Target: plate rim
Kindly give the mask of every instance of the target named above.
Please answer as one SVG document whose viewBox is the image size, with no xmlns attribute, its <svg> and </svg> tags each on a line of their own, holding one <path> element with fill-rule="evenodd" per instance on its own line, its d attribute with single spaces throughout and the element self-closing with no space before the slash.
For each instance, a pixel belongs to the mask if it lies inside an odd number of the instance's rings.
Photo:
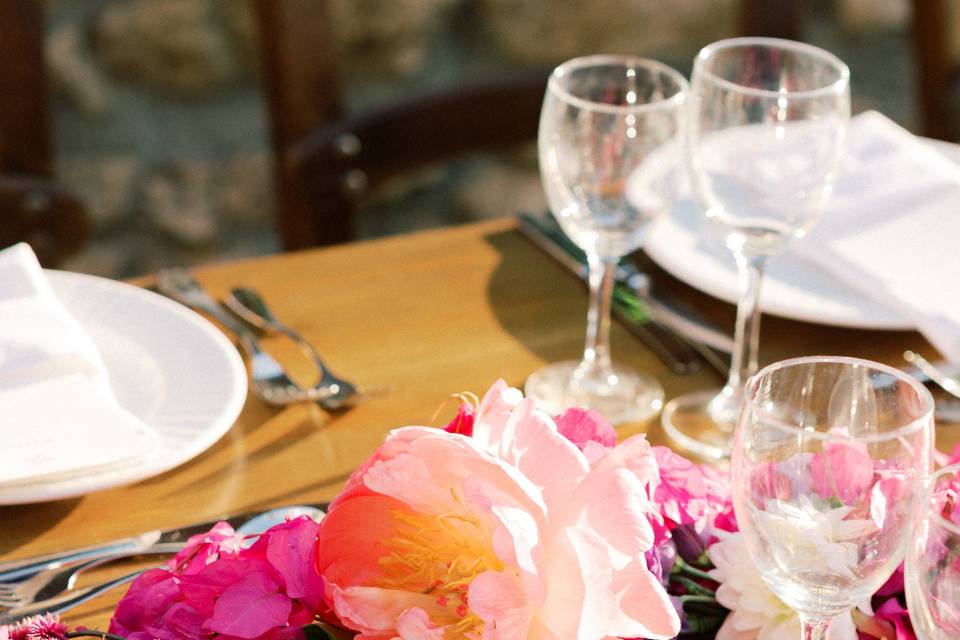
<svg viewBox="0 0 960 640">
<path fill-rule="evenodd" d="M 681 255 L 691 255 L 691 252 L 666 242 L 656 242 L 663 229 L 668 225 L 674 228 L 683 227 L 675 221 L 674 209 L 682 204 L 696 206 L 688 198 L 681 202 L 675 203 L 667 213 L 653 223 L 642 248 L 645 253 L 661 268 L 677 279 L 711 297 L 734 305 L 738 303 L 737 287 L 712 287 L 701 278 L 691 277 L 689 271 L 680 266 L 683 261 L 675 258 Z M 877 321 L 863 315 L 856 317 L 834 313 L 820 314 L 806 312 L 810 309 L 804 306 L 798 313 L 797 307 L 788 305 L 778 299 L 765 299 L 761 291 L 760 307 L 763 314 L 807 323 L 844 328 L 877 331 L 894 331 L 915 330 L 914 324 L 888 308 L 887 314 L 896 318 Z M 692 253 L 699 256 L 707 252 L 694 250 Z M 731 282 L 736 282 L 736 274 L 734 270 Z M 770 275 L 765 273 L 764 279 L 768 282 Z"/>
<path fill-rule="evenodd" d="M 197 457 L 215 444 L 233 427 L 245 404 L 248 390 L 246 365 L 231 341 L 212 322 L 181 304 L 145 288 L 125 282 L 88 274 L 52 269 L 43 269 L 55 293 L 58 284 L 71 281 L 89 283 L 96 287 L 112 289 L 121 295 L 139 298 L 184 320 L 199 330 L 226 358 L 228 369 L 223 372 L 232 380 L 231 389 L 215 419 L 178 455 L 127 467 L 120 473 L 103 472 L 46 483 L 34 483 L 0 492 L 0 505 L 30 504 L 71 498 L 111 488 L 130 485 L 174 469 Z"/>
</svg>

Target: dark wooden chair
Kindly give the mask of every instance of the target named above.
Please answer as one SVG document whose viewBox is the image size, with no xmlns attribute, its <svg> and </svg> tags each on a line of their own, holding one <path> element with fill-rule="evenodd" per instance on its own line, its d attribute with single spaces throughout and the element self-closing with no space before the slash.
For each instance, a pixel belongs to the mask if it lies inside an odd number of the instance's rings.
<svg viewBox="0 0 960 640">
<path fill-rule="evenodd" d="M 44 31 L 43 4 L 32 0 L 4 0 L 0 5 L 0 248 L 22 241 L 29 242 L 44 265 L 53 265 L 83 245 L 89 233 L 89 225 L 80 201 L 53 181 L 53 159 L 49 113 L 49 92 L 46 80 L 42 42 Z"/>
<path fill-rule="evenodd" d="M 365 194 L 392 177 L 470 153 L 501 149 L 534 139 L 549 70 L 525 72 L 494 81 L 467 83 L 400 101 L 372 111 L 344 116 L 340 96 L 340 85 L 326 1 L 319 0 L 258 0 L 256 7 L 262 45 L 264 83 L 272 128 L 278 201 L 278 228 L 284 249 L 292 249 L 352 240 L 354 215 Z"/>
</svg>

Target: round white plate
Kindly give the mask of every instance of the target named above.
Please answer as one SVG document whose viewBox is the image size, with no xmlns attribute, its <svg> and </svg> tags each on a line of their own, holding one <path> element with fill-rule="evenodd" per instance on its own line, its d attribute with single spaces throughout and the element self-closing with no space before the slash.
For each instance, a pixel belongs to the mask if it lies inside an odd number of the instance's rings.
<svg viewBox="0 0 960 640">
<path fill-rule="evenodd" d="M 849 288 L 842 282 L 794 255 L 789 251 L 768 261 L 761 289 L 760 304 L 763 313 L 815 323 L 845 327 L 871 329 L 910 329 L 912 325 L 892 310 Z M 737 271 L 732 252 L 724 246 L 722 238 L 707 225 L 704 217 L 689 198 L 676 203 L 671 212 L 654 223 L 644 243 L 644 250 L 657 264 L 677 278 L 706 293 L 727 302 L 736 304 L 740 292 Z"/>
<path fill-rule="evenodd" d="M 106 488 L 132 483 L 167 471 L 195 457 L 211 446 L 233 425 L 245 402 L 247 385 L 246 369 L 240 355 L 228 339 L 207 320 L 179 304 L 152 292 L 125 283 L 82 274 L 48 270 L 46 274 L 57 296 L 92 338 L 105 362 L 115 396 L 122 406 L 157 431 L 160 442 L 158 449 L 136 464 L 95 472 L 79 477 L 27 485 L 0 492 L 0 505 L 48 501 L 71 497 Z"/>
<path fill-rule="evenodd" d="M 817 249 L 800 241 L 782 255 L 772 258 L 768 263 L 761 289 L 760 306 L 764 313 L 814 323 L 853 328 L 895 330 L 912 329 L 912 324 L 897 312 L 848 287 L 841 281 L 799 257 L 798 253 Z M 675 204 L 671 212 L 655 222 L 644 242 L 644 250 L 656 263 L 677 278 L 708 294 L 733 304 L 737 302 L 740 291 L 733 254 L 724 245 L 721 237 L 709 227 L 691 199 L 686 198 Z M 925 141 L 954 161 L 960 162 L 960 146 L 931 140 Z"/>
</svg>

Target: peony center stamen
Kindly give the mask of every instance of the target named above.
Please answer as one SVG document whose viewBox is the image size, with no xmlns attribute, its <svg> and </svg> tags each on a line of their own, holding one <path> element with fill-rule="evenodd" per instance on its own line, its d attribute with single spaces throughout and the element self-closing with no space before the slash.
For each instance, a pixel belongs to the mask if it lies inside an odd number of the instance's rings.
<svg viewBox="0 0 960 640">
<path fill-rule="evenodd" d="M 435 595 L 437 605 L 444 612 L 434 622 L 448 627 L 446 637 L 479 637 L 483 622 L 469 610 L 468 591 L 470 583 L 479 575 L 487 571 L 503 571 L 504 565 L 492 550 L 491 533 L 486 524 L 474 515 L 455 512 L 434 515 L 405 513 L 397 510 L 391 513 L 396 523 L 396 535 L 383 543 L 391 552 L 378 560 L 385 576 L 378 580 L 376 586 Z"/>
</svg>

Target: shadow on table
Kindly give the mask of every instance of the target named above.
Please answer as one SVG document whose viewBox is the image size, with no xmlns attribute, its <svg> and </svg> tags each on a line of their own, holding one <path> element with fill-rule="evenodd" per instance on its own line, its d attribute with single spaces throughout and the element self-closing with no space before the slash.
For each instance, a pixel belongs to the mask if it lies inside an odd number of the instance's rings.
<svg viewBox="0 0 960 640">
<path fill-rule="evenodd" d="M 80 503 L 82 497 L 42 503 L 4 506 L 0 507 L 0 521 L 4 522 L 9 532 L 30 532 L 21 536 L 10 536 L 0 539 L 0 554 L 5 554 L 11 552 L 57 524 L 73 511 Z"/>
<path fill-rule="evenodd" d="M 527 349 L 546 362 L 580 358 L 583 344 L 587 307 L 587 292 L 576 277 L 548 259 L 519 234 L 513 231 L 504 231 L 485 236 L 485 240 L 500 253 L 501 259 L 488 282 L 487 293 L 491 308 L 501 326 Z"/>
</svg>

